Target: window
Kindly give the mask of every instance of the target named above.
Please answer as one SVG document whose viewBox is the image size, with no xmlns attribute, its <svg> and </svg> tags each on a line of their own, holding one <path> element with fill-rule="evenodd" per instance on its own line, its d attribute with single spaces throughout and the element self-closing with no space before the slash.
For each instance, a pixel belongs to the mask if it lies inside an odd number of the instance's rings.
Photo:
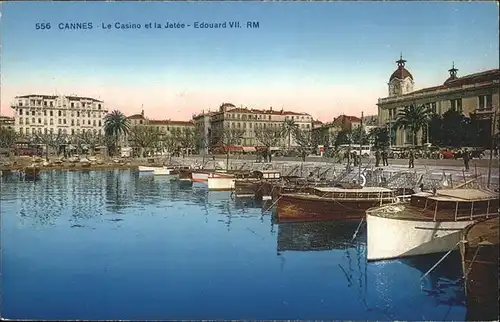
<svg viewBox="0 0 500 322">
<path fill-rule="evenodd" d="M 462 113 L 462 100 L 460 99 L 453 99 L 455 100 L 450 100 L 451 109 L 456 111 L 460 113 Z"/>
<path fill-rule="evenodd" d="M 21 135 L 22 133 L 23 135 L 24 130 L 25 129 L 21 128 L 19 130 Z"/>
<path fill-rule="evenodd" d="M 91 125 L 91 120 L 89 118 L 88 123 L 88 125 Z"/>
<path fill-rule="evenodd" d="M 101 104 L 98 104 L 98 108 L 100 111 L 101 107 Z"/>
<path fill-rule="evenodd" d="M 49 107 L 53 107 L 53 101 L 50 101 L 49 105 L 51 106 Z"/>
<path fill-rule="evenodd" d="M 76 123 L 79 127 L 80 123 L 80 121 L 81 120 L 77 119 Z"/>
<path fill-rule="evenodd" d="M 430 102 L 430 109 L 433 114 L 436 114 L 437 113 L 437 109 L 436 102 L 432 102 L 431 104 Z"/>
<path fill-rule="evenodd" d="M 47 128 L 44 128 L 44 134 L 47 134 Z"/>
<path fill-rule="evenodd" d="M 18 106 L 20 107 L 24 106 L 23 105 L 22 101 L 19 101 Z"/>
<path fill-rule="evenodd" d="M 53 111 L 50 111 L 49 114 L 51 116 L 53 116 Z"/>
<path fill-rule="evenodd" d="M 58 119 L 58 124 L 61 124 L 61 119 Z"/>
<path fill-rule="evenodd" d="M 99 126 L 101 126 L 101 120 L 99 120 L 98 125 Z"/>
<path fill-rule="evenodd" d="M 491 94 L 489 95 L 484 96 L 486 97 L 486 108 L 492 108 L 492 96 Z"/>
<path fill-rule="evenodd" d="M 23 109 L 19 109 L 19 115 L 23 115 Z"/>
<path fill-rule="evenodd" d="M 77 111 L 77 117 L 80 117 L 80 113 L 81 112 Z"/>
<path fill-rule="evenodd" d="M 71 108 L 74 108 L 74 102 L 71 102 Z M 73 133 L 72 132 L 72 134 L 73 134 Z"/>
<path fill-rule="evenodd" d="M 53 128 L 50 128 L 50 132 L 51 134 L 55 131 L 54 130 Z"/>
<path fill-rule="evenodd" d="M 74 126 L 74 120 L 72 118 L 71 122 L 71 126 Z"/>
<path fill-rule="evenodd" d="M 43 104 L 46 108 L 47 105 L 47 101 L 44 101 Z"/>
<path fill-rule="evenodd" d="M 36 115 L 35 114 L 35 110 L 32 110 L 32 116 Z"/>
<path fill-rule="evenodd" d="M 22 125 L 23 124 L 23 120 L 21 117 L 19 120 L 19 124 Z"/>
<path fill-rule="evenodd" d="M 53 119 L 50 119 L 49 124 L 49 125 L 53 125 Z"/>
<path fill-rule="evenodd" d="M 58 116 L 61 117 L 62 115 L 62 113 L 59 109 L 58 114 Z"/>
<path fill-rule="evenodd" d="M 35 124 L 35 118 L 32 118 L 32 124 Z"/>
<path fill-rule="evenodd" d="M 63 119 L 63 124 L 66 124 L 66 119 Z"/>
<path fill-rule="evenodd" d="M 71 135 L 74 135 L 75 133 L 74 129 L 71 129 Z"/>
</svg>

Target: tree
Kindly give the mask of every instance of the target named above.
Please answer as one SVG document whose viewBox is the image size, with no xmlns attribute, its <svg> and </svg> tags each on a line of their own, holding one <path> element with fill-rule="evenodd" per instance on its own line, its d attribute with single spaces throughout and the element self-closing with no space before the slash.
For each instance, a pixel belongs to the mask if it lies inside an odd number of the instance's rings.
<svg viewBox="0 0 500 322">
<path fill-rule="evenodd" d="M 429 108 L 424 105 L 419 105 L 411 104 L 410 106 L 406 106 L 403 110 L 398 113 L 395 125 L 398 129 L 402 128 L 406 131 L 409 131 L 412 135 L 412 139 L 413 145 L 418 145 L 418 139 L 417 135 L 420 130 L 428 125 L 430 111 Z"/>
<path fill-rule="evenodd" d="M 240 129 L 232 128 L 224 128 L 221 133 L 220 140 L 219 144 L 220 143 L 223 147 L 226 153 L 226 170 L 227 170 L 229 166 L 229 162 L 230 146 L 240 144 L 242 138 L 244 134 L 244 130 Z"/>
<path fill-rule="evenodd" d="M 451 147 L 461 147 L 465 142 L 467 135 L 467 128 L 470 126 L 469 121 L 463 114 L 451 108 L 442 115 L 441 136 L 443 145 Z"/>
<path fill-rule="evenodd" d="M 361 126 L 355 127 L 357 128 L 352 129 L 351 134 L 352 142 L 355 144 L 365 145 L 369 144 L 369 138 L 365 131 L 365 129 Z"/>
<path fill-rule="evenodd" d="M 255 129 L 255 137 L 259 143 L 265 147 L 265 156 L 269 157 L 270 162 L 270 148 L 277 145 L 280 141 L 282 137 L 283 131 L 278 128 L 268 127 L 266 128 L 259 128 Z"/>
<path fill-rule="evenodd" d="M 46 133 L 42 134 L 35 134 L 33 138 L 33 143 L 43 145 L 45 146 L 45 155 L 47 162 L 49 158 L 49 147 L 55 150 L 57 155 L 58 154 L 59 154 L 60 147 L 63 145 L 67 143 L 67 136 L 61 133 Z"/>
<path fill-rule="evenodd" d="M 174 136 L 178 141 L 179 142 L 181 147 L 185 148 L 187 153 L 191 150 L 196 148 L 198 144 L 199 139 L 197 135 L 197 131 L 195 129 L 191 128 L 179 128 L 174 131 Z"/>
<path fill-rule="evenodd" d="M 313 149 L 312 134 L 310 130 L 306 130 L 296 129 L 294 133 L 295 140 L 298 146 L 299 153 L 302 157 L 302 161 L 304 162 L 307 155 L 311 153 Z"/>
<path fill-rule="evenodd" d="M 442 118 L 440 115 L 436 114 L 432 114 L 429 120 L 428 127 L 428 132 L 429 142 L 433 145 L 438 146 L 442 146 L 443 144 L 443 123 Z"/>
<path fill-rule="evenodd" d="M 347 144 L 351 143 L 351 136 L 349 131 L 345 129 L 339 131 L 336 137 L 334 142 L 334 146 L 337 147 L 341 145 Z"/>
<path fill-rule="evenodd" d="M 369 138 L 373 141 L 373 145 L 376 150 L 382 150 L 387 148 L 390 144 L 389 140 L 390 141 L 388 130 L 387 128 L 380 127 L 376 127 L 371 130 L 369 134 Z"/>
<path fill-rule="evenodd" d="M 148 126 L 132 126 L 129 131 L 129 140 L 134 142 L 134 146 L 140 149 L 140 156 L 144 157 L 150 149 L 154 149 L 156 142 L 160 141 L 161 135 L 159 130 L 155 128 Z"/>
<path fill-rule="evenodd" d="M 10 157 L 10 155 L 12 146 L 15 144 L 19 136 L 18 135 L 14 130 L 9 128 L 3 127 L 0 126 L 0 147 L 3 148 L 7 149 L 7 152 Z"/>
<path fill-rule="evenodd" d="M 285 119 L 282 126 L 282 131 L 283 135 L 288 137 L 288 149 L 290 149 L 291 145 L 291 141 L 292 137 L 295 133 L 298 128 L 298 126 L 293 119 Z"/>
<path fill-rule="evenodd" d="M 103 143 L 103 138 L 101 134 L 100 133 L 96 133 L 89 131 L 88 131 L 77 134 L 77 136 L 82 145 L 85 145 L 89 151 L 91 155 L 94 155 L 95 149 L 100 145 Z"/>
<path fill-rule="evenodd" d="M 117 153 L 117 148 L 120 135 L 127 135 L 130 130 L 130 123 L 126 116 L 122 112 L 115 110 L 105 116 L 104 121 L 104 125 L 105 135 L 113 138 L 111 149 L 113 154 Z"/>
</svg>

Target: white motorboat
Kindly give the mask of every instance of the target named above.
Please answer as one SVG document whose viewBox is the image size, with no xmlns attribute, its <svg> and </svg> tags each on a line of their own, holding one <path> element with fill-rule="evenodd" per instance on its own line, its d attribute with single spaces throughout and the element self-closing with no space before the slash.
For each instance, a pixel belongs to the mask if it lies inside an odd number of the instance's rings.
<svg viewBox="0 0 500 322">
<path fill-rule="evenodd" d="M 479 219 L 498 216 L 499 200 L 498 194 L 491 191 L 476 189 L 447 189 L 433 192 L 422 192 L 412 195 L 409 203 L 399 203 L 373 208 L 366 211 L 367 229 L 367 260 L 372 261 L 444 252 L 457 248 L 460 241 L 460 234 L 463 229 Z"/>
</svg>

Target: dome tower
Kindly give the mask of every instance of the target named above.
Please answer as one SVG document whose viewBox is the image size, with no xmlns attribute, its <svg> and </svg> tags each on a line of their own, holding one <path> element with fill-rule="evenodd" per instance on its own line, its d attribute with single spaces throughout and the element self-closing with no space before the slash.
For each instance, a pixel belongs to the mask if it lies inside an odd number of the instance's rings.
<svg viewBox="0 0 500 322">
<path fill-rule="evenodd" d="M 409 93 L 413 91 L 414 82 L 413 77 L 409 71 L 405 67 L 406 60 L 404 60 L 401 53 L 400 58 L 397 62 L 398 67 L 392 74 L 389 81 L 388 85 L 389 95 L 390 97 L 404 95 Z"/>
</svg>

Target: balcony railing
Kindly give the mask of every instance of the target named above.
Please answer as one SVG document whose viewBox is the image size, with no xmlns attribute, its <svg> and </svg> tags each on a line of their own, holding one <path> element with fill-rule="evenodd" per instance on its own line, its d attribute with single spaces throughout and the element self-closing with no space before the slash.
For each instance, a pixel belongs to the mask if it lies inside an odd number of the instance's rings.
<svg viewBox="0 0 500 322">
<path fill-rule="evenodd" d="M 478 114 L 490 114 L 494 113 L 494 109 L 491 105 L 490 107 L 479 108 L 475 109 L 473 113 Z"/>
</svg>

